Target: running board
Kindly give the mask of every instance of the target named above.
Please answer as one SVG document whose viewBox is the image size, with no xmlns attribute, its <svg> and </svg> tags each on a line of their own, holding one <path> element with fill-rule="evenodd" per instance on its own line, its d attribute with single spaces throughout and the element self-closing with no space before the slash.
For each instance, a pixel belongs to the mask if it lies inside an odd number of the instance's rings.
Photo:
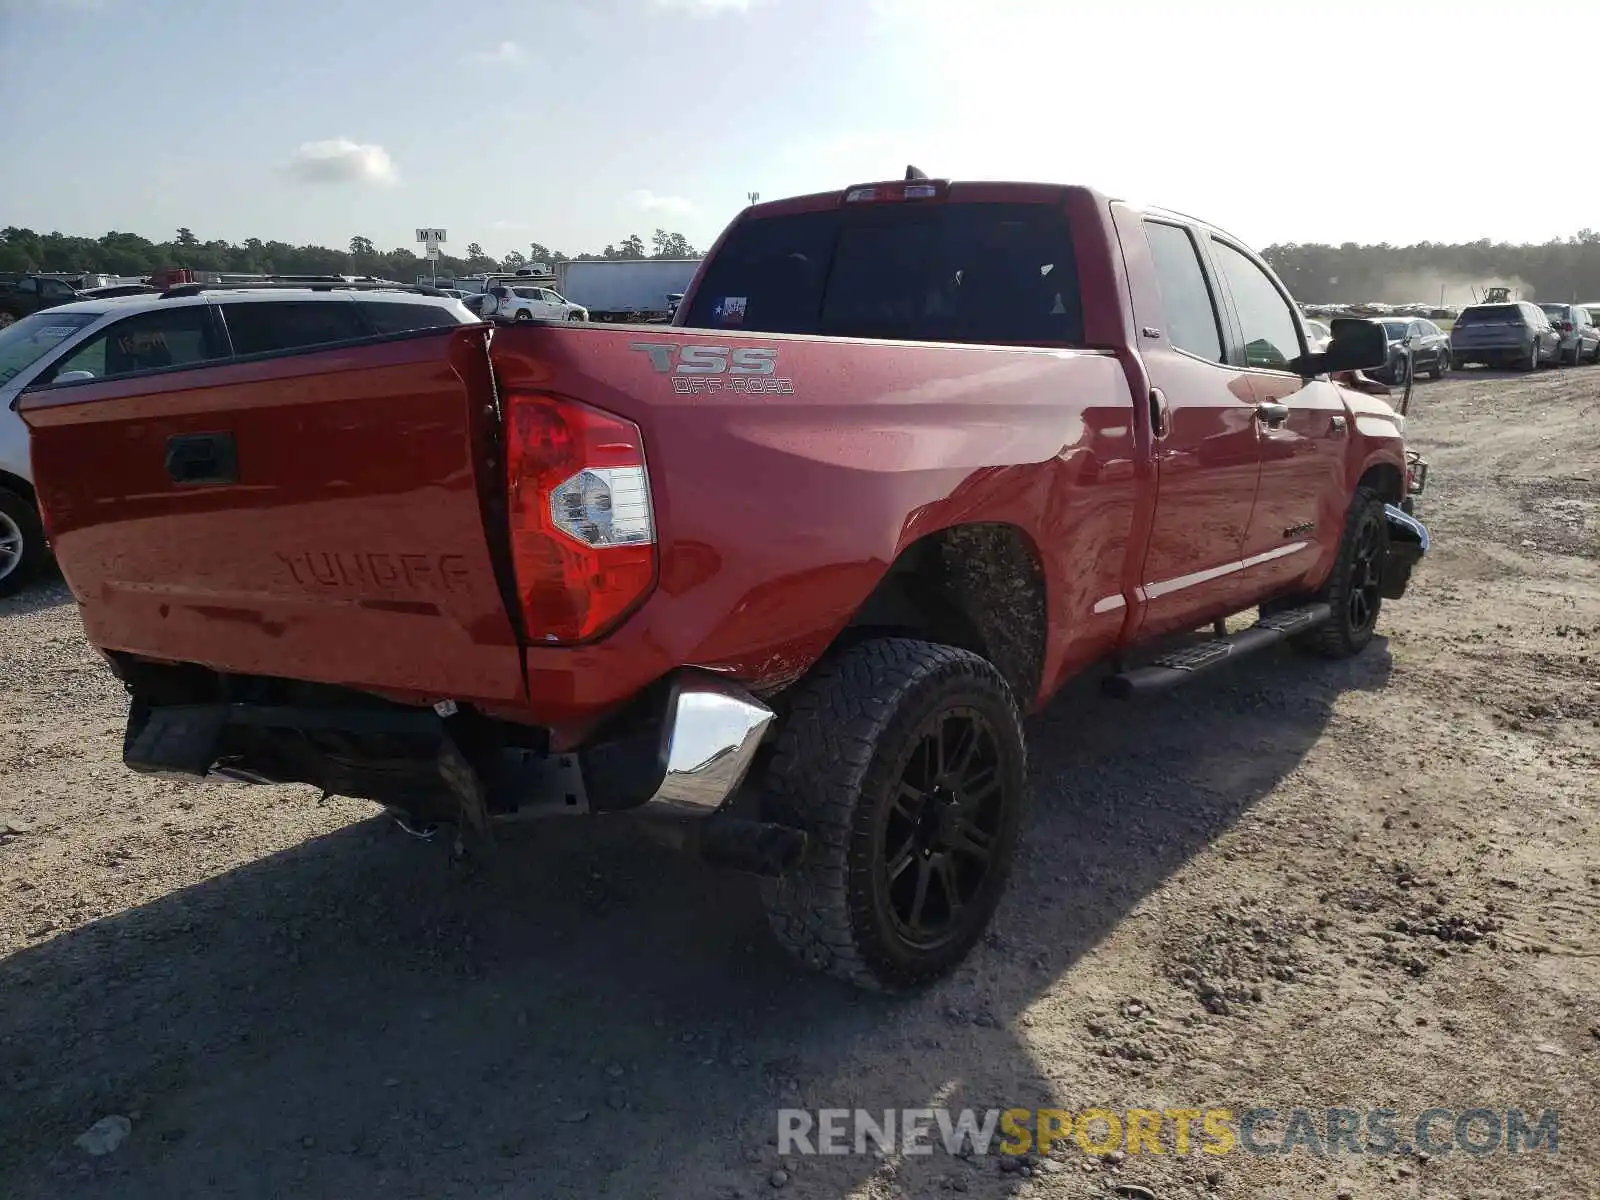
<svg viewBox="0 0 1600 1200">
<path fill-rule="evenodd" d="M 1262 618 L 1253 626 L 1232 634 L 1197 644 L 1161 657 L 1149 664 L 1114 674 L 1104 681 L 1103 690 L 1114 699 L 1127 699 L 1176 687 L 1229 661 L 1282 642 L 1291 636 L 1305 632 L 1329 621 L 1332 614 L 1329 604 L 1319 603 L 1279 612 Z"/>
</svg>

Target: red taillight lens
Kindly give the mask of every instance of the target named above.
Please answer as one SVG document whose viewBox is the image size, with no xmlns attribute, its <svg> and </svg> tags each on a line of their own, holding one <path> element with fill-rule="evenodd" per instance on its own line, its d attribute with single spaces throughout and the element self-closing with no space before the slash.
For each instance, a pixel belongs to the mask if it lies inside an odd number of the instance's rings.
<svg viewBox="0 0 1600 1200">
<path fill-rule="evenodd" d="M 640 430 L 632 422 L 583 404 L 546 395 L 512 393 L 507 399 L 507 496 L 514 575 L 526 633 L 531 643 L 570 643 L 590 640 L 612 629 L 646 597 L 654 585 L 657 561 L 653 515 Z"/>
<path fill-rule="evenodd" d="M 1560 323 L 1560 328 L 1562 332 L 1571 332 L 1574 327 L 1572 322 L 1568 321 L 1564 321 Z"/>
</svg>

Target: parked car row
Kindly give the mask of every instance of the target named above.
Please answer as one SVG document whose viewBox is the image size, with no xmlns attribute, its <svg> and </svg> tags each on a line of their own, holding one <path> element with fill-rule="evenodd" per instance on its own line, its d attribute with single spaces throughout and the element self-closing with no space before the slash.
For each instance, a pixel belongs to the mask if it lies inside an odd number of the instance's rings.
<svg viewBox="0 0 1600 1200">
<path fill-rule="evenodd" d="M 1373 301 L 1354 304 L 1334 303 L 1303 303 L 1299 306 L 1303 314 L 1308 317 L 1327 318 L 1336 316 L 1391 317 L 1401 318 L 1412 317 L 1427 317 L 1435 320 L 1456 318 L 1460 310 L 1458 306 L 1436 305 L 1420 302 L 1395 305 Z"/>
<path fill-rule="evenodd" d="M 1546 364 L 1600 363 L 1600 330 L 1590 309 L 1582 305 L 1560 303 L 1536 304 L 1527 300 L 1470 306 L 1462 311 L 1449 336 L 1451 358 L 1455 366 L 1475 365 L 1532 371 Z"/>
</svg>

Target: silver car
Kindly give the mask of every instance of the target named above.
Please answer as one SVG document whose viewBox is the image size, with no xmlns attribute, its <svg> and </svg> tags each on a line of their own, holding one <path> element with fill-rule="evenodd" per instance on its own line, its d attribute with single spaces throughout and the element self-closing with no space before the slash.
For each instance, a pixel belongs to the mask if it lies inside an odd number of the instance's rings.
<svg viewBox="0 0 1600 1200">
<path fill-rule="evenodd" d="M 1575 365 L 1583 362 L 1600 362 L 1600 333 L 1589 310 L 1583 305 L 1558 303 L 1542 303 L 1540 307 L 1548 317 L 1553 327 L 1561 337 L 1558 362 Z"/>
</svg>

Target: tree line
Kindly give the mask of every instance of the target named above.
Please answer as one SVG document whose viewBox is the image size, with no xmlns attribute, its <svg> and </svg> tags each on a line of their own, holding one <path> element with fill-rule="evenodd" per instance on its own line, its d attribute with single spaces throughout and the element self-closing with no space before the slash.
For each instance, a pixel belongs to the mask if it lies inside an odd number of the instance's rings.
<svg viewBox="0 0 1600 1200">
<path fill-rule="evenodd" d="M 1575 235 L 1541 244 L 1512 244 L 1482 240 L 1465 244 L 1423 243 L 1408 246 L 1289 244 L 1271 246 L 1262 253 L 1296 299 L 1307 302 L 1358 303 L 1366 301 L 1460 305 L 1473 302 L 1472 289 L 1497 283 L 1515 286 L 1523 299 L 1575 302 L 1600 301 L 1600 233 L 1585 228 Z"/>
<path fill-rule="evenodd" d="M 248 274 L 335 274 L 368 275 L 406 282 L 433 270 L 428 259 L 405 247 L 383 252 L 367 236 L 352 236 L 346 250 L 250 238 L 238 244 L 219 239 L 201 240 L 190 228 L 179 228 L 172 239 L 157 243 L 137 234 L 114 231 L 96 239 L 10 226 L 0 229 L 0 272 L 102 273 L 142 278 L 161 268 L 184 267 L 200 271 Z M 442 255 L 437 265 L 439 275 L 461 275 L 498 270 L 515 271 L 530 262 L 553 263 L 569 256 L 534 242 L 528 255 L 515 250 L 499 260 L 486 254 L 478 242 L 467 244 L 464 257 Z M 702 257 L 682 233 L 656 229 L 649 245 L 636 233 L 595 253 L 572 255 L 581 260 Z"/>
<path fill-rule="evenodd" d="M 1529 246 L 1482 240 L 1463 244 L 1425 242 L 1409 246 L 1290 244 L 1272 245 L 1262 252 L 1297 299 L 1309 302 L 1356 303 L 1367 301 L 1464 304 L 1472 300 L 1472 289 L 1491 283 L 1510 283 L 1529 299 L 1587 301 L 1600 299 L 1600 233 L 1587 228 L 1570 237 Z M 165 266 L 231 273 L 371 275 L 405 282 L 430 271 L 428 260 L 406 247 L 381 252 L 369 237 L 353 236 L 346 250 L 250 238 L 241 243 L 201 239 L 189 228 L 179 228 L 171 240 L 156 243 L 134 233 L 110 232 L 96 239 L 10 227 L 0 229 L 0 272 L 94 272 L 143 277 Z M 635 233 L 594 253 L 568 254 L 534 242 L 526 255 L 516 250 L 499 259 L 486 255 L 478 242 L 468 243 L 464 257 L 442 255 L 437 268 L 442 276 L 521 268 L 528 263 L 578 259 L 700 258 L 701 254 L 682 234 L 657 228 L 648 243 Z"/>
</svg>

